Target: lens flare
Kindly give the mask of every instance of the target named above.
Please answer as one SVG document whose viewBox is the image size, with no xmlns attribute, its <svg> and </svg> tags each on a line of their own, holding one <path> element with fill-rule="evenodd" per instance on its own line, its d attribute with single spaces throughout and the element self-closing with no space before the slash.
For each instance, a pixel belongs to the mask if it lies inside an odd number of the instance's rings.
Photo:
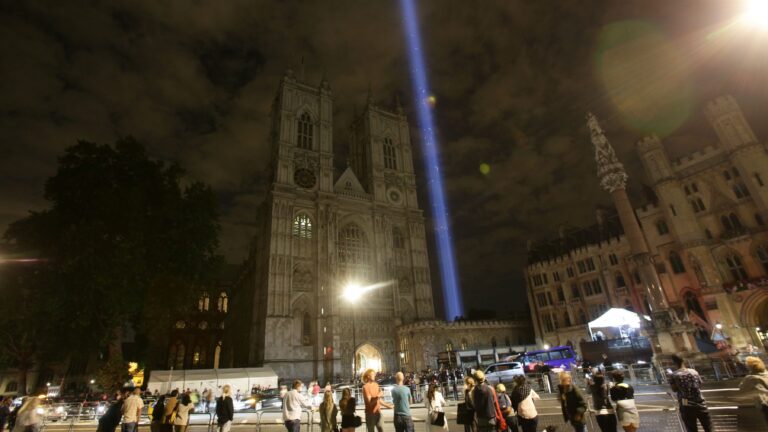
<svg viewBox="0 0 768 432">
<path fill-rule="evenodd" d="M 430 97 L 435 98 L 430 94 L 427 80 L 415 6 L 413 0 L 401 0 L 401 4 L 405 27 L 410 63 L 410 71 L 422 140 L 430 200 L 434 219 L 436 237 L 438 246 L 438 253 L 445 304 L 446 319 L 450 320 L 463 315 L 463 306 L 455 266 L 455 260 L 448 218 L 448 213 L 437 151 L 438 142 L 435 133 L 435 128 L 431 110 Z"/>
<path fill-rule="evenodd" d="M 768 0 L 749 0 L 746 4 L 745 12 L 742 16 L 742 20 L 747 24 L 761 30 L 768 30 Z"/>
</svg>

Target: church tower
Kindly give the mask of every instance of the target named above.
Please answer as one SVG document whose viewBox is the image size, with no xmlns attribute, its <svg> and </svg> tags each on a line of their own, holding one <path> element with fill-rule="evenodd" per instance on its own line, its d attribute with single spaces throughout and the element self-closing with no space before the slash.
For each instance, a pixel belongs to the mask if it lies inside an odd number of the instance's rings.
<svg viewBox="0 0 768 432">
<path fill-rule="evenodd" d="M 289 71 L 282 80 L 272 106 L 272 126 L 270 136 L 272 152 L 272 184 L 257 217 L 258 230 L 249 259 L 238 283 L 238 293 L 250 309 L 234 321 L 248 334 L 249 342 L 236 353 L 237 366 L 270 365 L 280 376 L 331 381 L 339 377 L 350 378 L 356 368 L 371 368 L 384 371 L 398 371 L 400 360 L 396 339 L 396 326 L 435 318 L 424 219 L 418 206 L 408 122 L 401 109 L 391 113 L 370 101 L 363 114 L 355 118 L 351 131 L 349 166 L 338 174 L 333 171 L 333 95 L 325 79 L 317 86 L 301 82 Z M 360 292 L 354 304 L 346 291 L 352 287 Z"/>
</svg>

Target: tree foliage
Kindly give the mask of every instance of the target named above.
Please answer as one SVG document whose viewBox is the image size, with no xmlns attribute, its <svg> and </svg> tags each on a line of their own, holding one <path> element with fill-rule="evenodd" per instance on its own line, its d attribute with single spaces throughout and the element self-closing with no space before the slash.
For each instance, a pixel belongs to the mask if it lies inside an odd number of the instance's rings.
<svg viewBox="0 0 768 432">
<path fill-rule="evenodd" d="M 119 140 L 113 147 L 82 141 L 66 150 L 60 158 L 58 172 L 45 183 L 45 196 L 51 206 L 13 223 L 5 233 L 5 239 L 19 248 L 37 251 L 47 261 L 39 266 L 40 278 L 48 284 L 49 298 L 45 299 L 62 331 L 60 336 L 66 338 L 70 347 L 89 350 L 106 345 L 118 346 L 122 327 L 128 322 L 141 334 L 147 335 L 152 330 L 166 327 L 173 313 L 189 306 L 197 291 L 210 282 L 220 261 L 216 253 L 219 229 L 215 197 L 210 187 L 198 182 L 186 182 L 183 171 L 177 164 L 168 164 L 149 158 L 143 146 L 131 138 Z"/>
</svg>

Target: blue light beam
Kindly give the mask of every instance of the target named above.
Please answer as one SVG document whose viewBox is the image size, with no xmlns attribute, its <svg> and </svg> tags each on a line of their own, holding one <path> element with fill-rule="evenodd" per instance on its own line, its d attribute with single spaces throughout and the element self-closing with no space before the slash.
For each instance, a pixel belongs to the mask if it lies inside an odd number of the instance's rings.
<svg viewBox="0 0 768 432">
<path fill-rule="evenodd" d="M 457 278 L 452 238 L 448 220 L 448 211 L 445 196 L 437 149 L 438 144 L 435 134 L 435 128 L 431 110 L 425 67 L 414 0 L 400 0 L 405 24 L 406 35 L 411 69 L 410 70 L 419 124 L 422 134 L 422 140 L 427 176 L 429 193 L 435 225 L 439 260 L 444 296 L 446 318 L 452 321 L 455 317 L 463 316 L 463 304 Z"/>
</svg>

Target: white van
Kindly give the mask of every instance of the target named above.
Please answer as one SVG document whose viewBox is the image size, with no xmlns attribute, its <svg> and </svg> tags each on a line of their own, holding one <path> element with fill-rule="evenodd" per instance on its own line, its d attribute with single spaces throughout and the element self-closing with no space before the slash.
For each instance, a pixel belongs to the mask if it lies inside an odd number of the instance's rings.
<svg viewBox="0 0 768 432">
<path fill-rule="evenodd" d="M 524 376 L 525 374 L 522 363 L 516 362 L 499 362 L 488 366 L 484 372 L 486 381 L 490 384 L 495 385 L 499 383 L 509 383 L 513 381 L 514 377 L 520 375 Z"/>
</svg>

